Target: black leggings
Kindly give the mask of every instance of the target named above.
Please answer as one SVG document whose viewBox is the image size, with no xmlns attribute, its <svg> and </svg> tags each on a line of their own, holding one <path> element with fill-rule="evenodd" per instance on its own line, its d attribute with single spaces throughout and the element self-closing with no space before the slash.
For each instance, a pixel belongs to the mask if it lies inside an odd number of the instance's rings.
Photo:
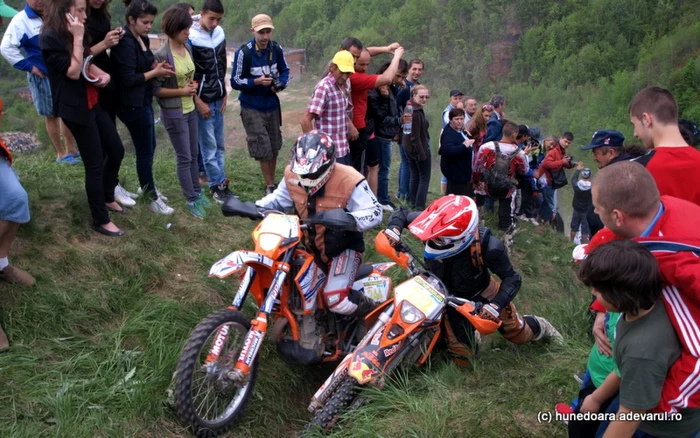
<svg viewBox="0 0 700 438">
<path fill-rule="evenodd" d="M 120 167 L 124 154 L 124 148 L 115 126 L 106 111 L 98 104 L 91 110 L 85 124 L 80 124 L 63 119 L 63 121 L 75 138 L 85 169 L 85 186 L 94 226 L 99 226 L 111 222 L 105 204 L 114 202 L 114 192 Z"/>
</svg>

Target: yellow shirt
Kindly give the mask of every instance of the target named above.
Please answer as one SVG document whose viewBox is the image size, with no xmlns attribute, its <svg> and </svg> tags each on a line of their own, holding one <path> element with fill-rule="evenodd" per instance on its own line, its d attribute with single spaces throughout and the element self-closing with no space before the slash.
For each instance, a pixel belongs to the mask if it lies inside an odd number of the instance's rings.
<svg viewBox="0 0 700 438">
<path fill-rule="evenodd" d="M 174 68 L 176 73 L 177 83 L 179 88 L 184 88 L 189 82 L 193 80 L 195 69 L 193 61 L 189 53 L 185 49 L 185 55 L 183 58 L 173 51 L 171 51 L 174 62 Z M 183 114 L 187 114 L 195 110 L 194 98 L 190 96 L 182 96 L 182 108 Z"/>
</svg>

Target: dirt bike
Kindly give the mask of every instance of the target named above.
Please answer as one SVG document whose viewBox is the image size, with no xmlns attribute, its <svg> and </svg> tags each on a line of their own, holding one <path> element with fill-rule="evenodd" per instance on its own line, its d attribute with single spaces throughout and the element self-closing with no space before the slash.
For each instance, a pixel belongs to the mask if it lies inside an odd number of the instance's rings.
<svg viewBox="0 0 700 438">
<path fill-rule="evenodd" d="M 442 319 L 447 305 L 454 308 L 469 321 L 480 334 L 495 332 L 502 323 L 478 317 L 482 304 L 450 295 L 443 282 L 414 257 L 410 249 L 396 237 L 393 241 L 387 238 L 386 231 L 378 234 L 375 240 L 375 250 L 391 259 L 408 272 L 411 278 L 395 287 L 393 300 L 387 300 L 366 317 L 371 326 L 353 353 L 345 358 L 314 395 L 308 409 L 314 416 L 306 431 L 321 429 L 325 432 L 332 428 L 341 413 L 359 406 L 365 401 L 357 396 L 361 388 L 370 384 L 383 385 L 385 377 L 400 364 L 415 362 L 419 367 L 427 361 L 440 336 Z"/>
<path fill-rule="evenodd" d="M 268 337 L 277 344 L 278 353 L 288 362 L 306 365 L 339 360 L 354 349 L 366 330 L 363 320 L 335 314 L 325 309 L 322 294 L 326 276 L 311 254 L 301 248 L 302 234 L 309 226 L 320 224 L 332 229 L 346 229 L 355 223 L 342 209 L 332 210 L 319 219 L 302 220 L 297 216 L 268 211 L 261 213 L 255 205 L 230 198 L 222 208 L 224 216 L 239 216 L 261 221 L 253 231 L 254 251 L 241 250 L 232 252 L 211 267 L 209 276 L 222 279 L 236 274 L 241 280 L 232 304 L 205 317 L 190 334 L 178 363 L 174 391 L 176 408 L 182 422 L 190 426 L 197 436 L 216 436 L 227 431 L 241 416 L 254 388 L 258 367 L 258 354 L 267 332 L 269 317 L 274 321 Z M 396 263 L 383 263 L 374 265 L 362 264 L 352 287 L 377 301 L 386 301 L 391 290 L 391 279 L 383 274 Z M 258 312 L 252 320 L 240 311 L 248 294 L 253 296 Z"/>
</svg>

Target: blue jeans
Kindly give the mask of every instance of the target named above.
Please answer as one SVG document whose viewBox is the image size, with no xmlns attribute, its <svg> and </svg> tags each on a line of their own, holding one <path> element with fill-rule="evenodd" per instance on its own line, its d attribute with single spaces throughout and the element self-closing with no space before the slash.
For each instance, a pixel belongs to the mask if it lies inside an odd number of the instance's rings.
<svg viewBox="0 0 700 438">
<path fill-rule="evenodd" d="M 143 107 L 121 107 L 118 112 L 118 117 L 126 126 L 131 136 L 135 151 L 136 159 L 136 166 L 140 187 L 142 187 L 148 199 L 156 199 L 155 185 L 153 175 L 153 164 L 154 152 L 156 145 L 154 115 L 152 106 L 148 105 Z"/>
<path fill-rule="evenodd" d="M 226 179 L 224 167 L 225 144 L 224 141 L 224 120 L 223 115 L 220 111 L 222 101 L 221 99 L 208 104 L 211 111 L 211 116 L 207 119 L 203 119 L 198 111 L 198 127 L 199 131 L 198 138 L 206 173 L 209 180 L 209 184 L 210 188 L 224 183 Z"/>
<path fill-rule="evenodd" d="M 387 205 L 390 203 L 389 188 L 388 189 L 389 182 L 392 151 L 392 140 L 383 138 L 375 137 L 374 141 L 378 143 L 380 161 L 378 177 L 377 199 L 380 204 Z"/>
<path fill-rule="evenodd" d="M 399 146 L 401 161 L 399 169 L 398 182 L 399 187 L 397 196 L 401 199 L 406 199 L 408 196 L 410 180 L 410 175 L 409 158 L 406 153 L 404 148 L 399 143 Z"/>
<path fill-rule="evenodd" d="M 543 201 L 542 205 L 540 209 L 540 217 L 545 221 L 550 221 L 555 213 L 555 190 L 550 186 L 545 186 L 542 192 L 543 196 Z"/>
</svg>

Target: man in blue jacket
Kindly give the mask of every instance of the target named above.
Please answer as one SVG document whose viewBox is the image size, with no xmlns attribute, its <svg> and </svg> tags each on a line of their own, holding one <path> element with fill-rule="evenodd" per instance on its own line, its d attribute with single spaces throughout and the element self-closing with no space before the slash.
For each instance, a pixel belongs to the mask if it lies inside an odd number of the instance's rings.
<svg viewBox="0 0 700 438">
<path fill-rule="evenodd" d="M 502 122 L 505 103 L 505 97 L 500 95 L 495 95 L 491 98 L 490 103 L 494 108 L 494 110 L 490 118 L 487 122 L 487 131 L 483 142 L 484 144 L 491 141 L 499 141 L 502 137 Z"/>
<path fill-rule="evenodd" d="M 273 23 L 268 15 L 260 14 L 253 17 L 251 27 L 254 38 L 236 51 L 233 62 L 231 80 L 232 88 L 240 91 L 239 98 L 241 106 L 241 119 L 246 132 L 249 155 L 260 163 L 261 171 L 265 180 L 265 195 L 272 193 L 276 188 L 274 178 L 277 156 L 282 144 L 280 103 L 277 93 L 285 88 L 289 79 L 289 69 L 284 57 L 283 51 L 277 42 L 272 41 Z"/>
</svg>

